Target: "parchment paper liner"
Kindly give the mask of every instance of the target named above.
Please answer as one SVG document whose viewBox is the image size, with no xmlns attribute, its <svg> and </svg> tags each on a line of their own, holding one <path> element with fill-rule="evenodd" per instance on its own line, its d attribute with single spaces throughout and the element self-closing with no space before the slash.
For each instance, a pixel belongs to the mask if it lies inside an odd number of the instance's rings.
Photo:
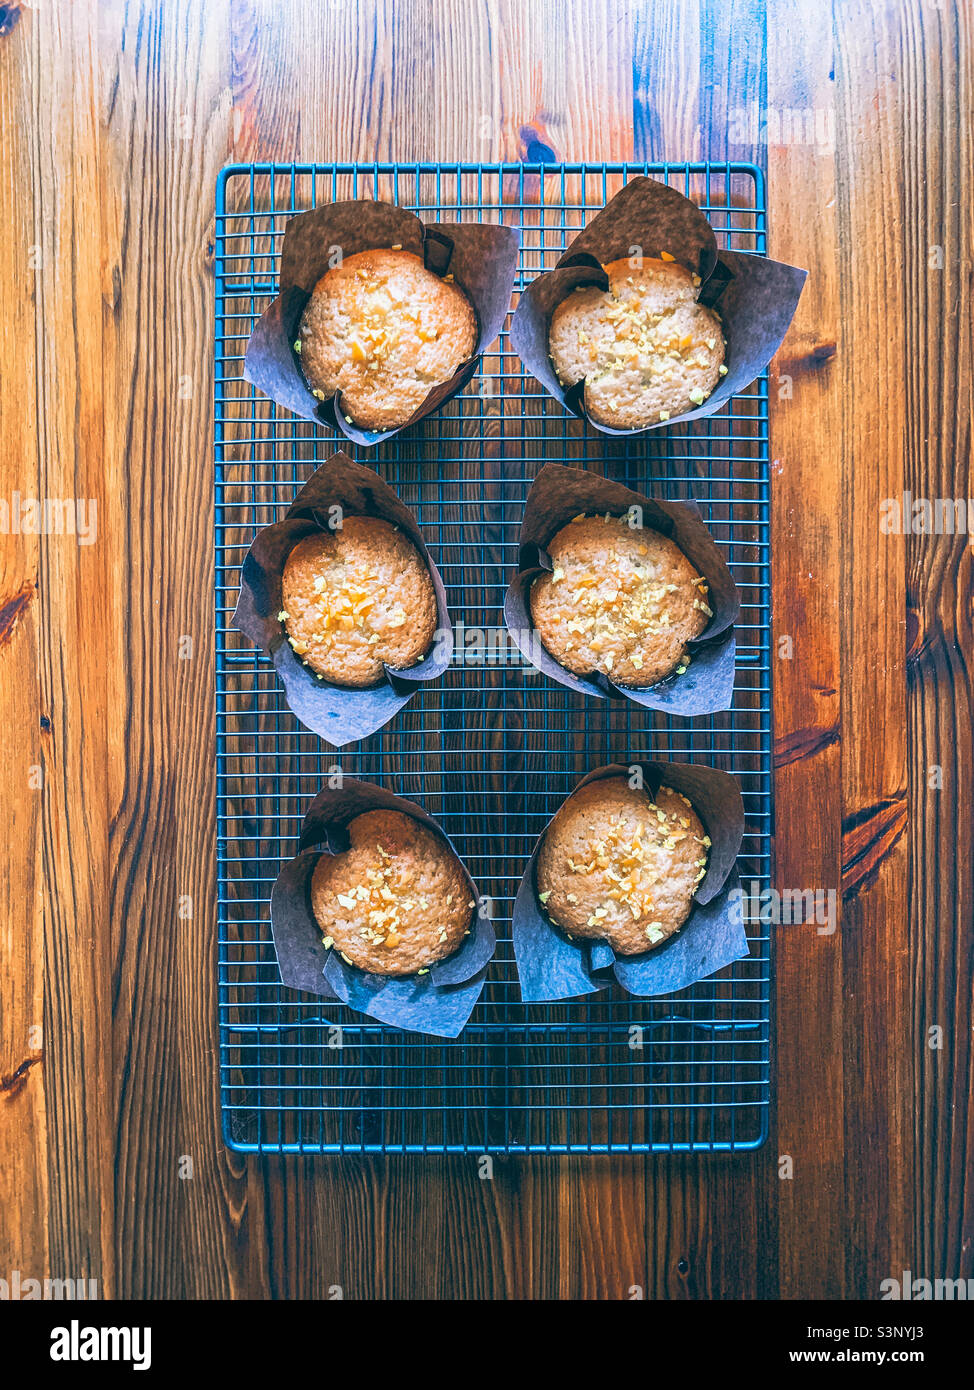
<svg viewBox="0 0 974 1390">
<path fill-rule="evenodd" d="M 553 1001 L 599 991 L 610 982 L 604 972 L 610 971 L 629 994 L 644 996 L 670 995 L 749 955 L 740 899 L 736 862 L 744 832 L 744 807 L 738 783 L 731 775 L 707 765 L 670 762 L 641 762 L 628 765 L 612 764 L 594 770 L 579 781 L 574 791 L 592 781 L 614 776 L 630 777 L 632 767 L 641 767 L 645 789 L 654 797 L 662 784 L 688 797 L 711 838 L 706 875 L 698 887 L 690 915 L 677 934 L 643 956 L 618 956 L 606 941 L 571 939 L 547 917 L 537 895 L 536 861 L 547 827 L 539 838 L 518 889 L 512 920 L 513 941 L 523 1002 Z"/>
<path fill-rule="evenodd" d="M 471 877 L 441 827 L 423 808 L 377 785 L 345 777 L 341 787 L 322 789 L 312 801 L 301 826 L 300 852 L 283 866 L 271 894 L 271 923 L 282 984 L 340 1003 L 383 1022 L 410 1031 L 451 1038 L 458 1037 L 479 997 L 496 942 L 494 929 Z M 337 854 L 348 848 L 347 826 L 358 814 L 377 809 L 399 810 L 435 833 L 449 848 L 461 865 L 477 909 L 472 916 L 470 934 L 453 954 L 430 967 L 428 974 L 397 978 L 375 975 L 345 963 L 337 949 L 323 947 L 323 933 L 312 912 L 310 890 L 312 873 L 322 853 Z"/>
<path fill-rule="evenodd" d="M 736 644 L 732 626 L 740 611 L 739 593 L 721 552 L 692 502 L 669 502 L 646 497 L 598 474 L 549 463 L 540 470 L 526 500 L 519 541 L 518 571 L 505 596 L 504 618 L 514 643 L 531 664 L 570 689 L 600 698 L 623 696 L 644 707 L 687 717 L 729 709 L 733 696 Z M 618 685 L 602 673 L 580 678 L 559 663 L 542 643 L 531 622 L 529 592 L 535 577 L 553 567 L 546 548 L 555 533 L 579 514 L 626 514 L 633 505 L 641 508 L 644 528 L 658 531 L 672 539 L 706 579 L 710 590 L 705 598 L 714 615 L 700 637 L 687 645 L 691 660 L 684 675 L 673 675 L 644 690 Z"/>
<path fill-rule="evenodd" d="M 629 436 L 712 415 L 763 371 L 782 342 L 796 310 L 807 271 L 754 254 L 719 249 L 708 219 L 689 199 L 667 185 L 648 178 L 636 178 L 625 185 L 571 243 L 554 268 L 535 279 L 521 295 L 511 324 L 510 341 L 524 365 L 561 404 L 603 434 Z M 699 301 L 717 311 L 723 325 L 728 372 L 703 404 L 636 430 L 620 430 L 599 423 L 586 414 L 583 402 L 584 381 L 568 389 L 562 386 L 550 357 L 548 344 L 551 315 L 558 304 L 579 285 L 596 285 L 605 290 L 609 281 L 602 266 L 631 255 L 634 247 L 653 259 L 663 250 L 701 279 Z"/>
<path fill-rule="evenodd" d="M 283 519 L 260 530 L 242 565 L 240 594 L 231 623 L 270 655 L 284 686 L 287 704 L 300 722 L 336 747 L 365 738 L 387 723 L 412 697 L 418 685 L 441 677 L 452 660 L 453 636 L 442 579 L 429 554 L 414 515 L 378 475 L 338 451 L 319 467 L 296 494 Z M 437 629 L 430 652 L 418 665 L 401 670 L 386 666 L 383 683 L 364 689 L 345 688 L 321 679 L 293 652 L 278 614 L 282 609 L 282 578 L 287 556 L 300 539 L 314 531 L 327 531 L 330 506 L 341 506 L 344 515 L 376 516 L 399 528 L 419 551 L 433 582 L 437 607 Z"/>
<path fill-rule="evenodd" d="M 300 417 L 339 429 L 350 440 L 373 447 L 427 416 L 462 389 L 476 372 L 481 355 L 499 334 L 510 306 L 520 238 L 515 228 L 485 223 L 424 223 L 413 214 L 391 203 L 360 200 L 329 204 L 291 217 L 284 228 L 279 293 L 258 321 L 247 345 L 244 376 L 265 394 Z M 427 268 L 441 277 L 450 274 L 471 303 L 477 316 L 478 336 L 473 355 L 446 382 L 431 389 L 423 403 L 402 426 L 386 431 L 370 431 L 348 422 L 340 397 L 321 402 L 313 396 L 294 350 L 301 316 L 317 280 L 333 265 L 337 247 L 345 257 L 367 250 L 396 246 L 422 257 Z"/>
</svg>

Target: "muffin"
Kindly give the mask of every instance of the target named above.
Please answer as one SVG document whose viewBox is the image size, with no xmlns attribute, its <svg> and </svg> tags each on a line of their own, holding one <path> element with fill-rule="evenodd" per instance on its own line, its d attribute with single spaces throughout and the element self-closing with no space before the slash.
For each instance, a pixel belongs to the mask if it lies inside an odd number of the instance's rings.
<svg viewBox="0 0 974 1390">
<path fill-rule="evenodd" d="M 580 677 L 599 671 L 620 685 L 646 689 L 688 663 L 686 644 L 701 635 L 713 613 L 707 602 L 708 584 L 674 542 L 654 530 L 631 528 L 626 518 L 607 516 L 580 516 L 556 533 L 547 547 L 554 568 L 535 579 L 530 592 L 530 616 L 541 642 L 562 666 Z"/>
<path fill-rule="evenodd" d="M 433 640 L 437 619 L 436 595 L 429 571 L 414 544 L 390 523 L 375 517 L 345 516 L 340 530 L 315 532 L 298 542 L 288 555 L 282 578 L 283 609 L 279 614 L 294 652 L 318 675 L 338 685 L 362 688 L 378 683 L 384 677 L 384 663 L 396 669 L 408 669 L 426 656 Z"/>
<path fill-rule="evenodd" d="M 608 777 L 582 785 L 561 807 L 545 833 L 536 866 L 537 894 L 551 920 L 571 936 L 606 940 L 618 955 L 634 955 L 653 949 L 674 935 L 689 916 L 696 888 L 705 875 L 711 841 L 689 800 L 668 787 L 660 787 L 654 799 L 647 791 L 631 787 L 624 777 Z"/>
<path fill-rule="evenodd" d="M 476 315 L 469 301 L 449 277 L 442 279 L 425 268 L 421 258 L 400 248 L 370 250 L 346 257 L 318 280 L 302 316 L 295 345 L 305 376 L 314 395 L 323 401 L 339 394 L 345 417 L 363 429 L 386 430 L 403 425 L 423 403 L 431 389 L 449 380 L 474 351 L 477 337 Z"/>
<path fill-rule="evenodd" d="M 326 945 L 335 947 L 350 964 L 379 975 L 408 976 L 456 952 L 470 928 L 474 904 L 467 879 L 455 855 L 445 841 L 410 816 L 394 810 L 372 810 L 356 816 L 348 825 L 349 849 L 334 856 L 322 855 L 314 869 L 311 886 L 312 908 Z"/>
<path fill-rule="evenodd" d="M 699 279 L 672 259 L 644 259 L 636 268 L 625 258 L 604 266 L 609 282 L 607 291 L 594 286 L 580 286 L 557 306 L 551 317 L 548 348 L 557 374 L 565 388 L 584 380 L 583 402 L 587 414 L 598 423 L 617 429 L 639 429 L 685 412 L 705 402 L 724 373 L 725 342 L 719 318 L 713 310 L 698 303 Z"/>
</svg>

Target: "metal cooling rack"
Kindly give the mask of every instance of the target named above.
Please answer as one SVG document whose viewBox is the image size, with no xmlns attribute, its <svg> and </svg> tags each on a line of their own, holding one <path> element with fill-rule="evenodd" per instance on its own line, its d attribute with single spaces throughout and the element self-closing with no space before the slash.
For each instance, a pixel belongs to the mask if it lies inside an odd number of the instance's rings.
<svg viewBox="0 0 974 1390">
<path fill-rule="evenodd" d="M 472 384 L 440 412 L 374 451 L 361 450 L 271 405 L 242 379 L 243 352 L 253 325 L 276 292 L 281 239 L 289 215 L 329 200 L 364 197 L 395 201 L 430 219 L 499 221 L 519 228 L 523 243 L 517 288 L 554 263 L 576 231 L 630 178 L 644 173 L 666 180 L 703 206 L 723 247 L 765 253 L 763 176 L 752 165 L 236 165 L 223 170 L 217 186 L 215 415 L 218 906 L 221 1097 L 226 1143 L 239 1150 L 351 1153 L 728 1151 L 757 1147 L 766 1136 L 770 1081 L 770 940 L 751 924 L 751 957 L 674 997 L 641 1002 L 615 988 L 581 1001 L 527 1008 L 520 1002 L 509 932 L 510 908 L 523 867 L 540 829 L 584 772 L 607 761 L 670 756 L 713 763 L 738 775 L 748 818 L 740 866 L 743 879 L 769 883 L 771 815 L 768 412 L 766 376 L 710 419 L 628 443 L 605 439 L 562 411 L 522 369 L 503 334 Z M 584 699 L 503 658 L 484 668 L 457 662 L 440 685 L 426 689 L 381 733 L 338 754 L 301 728 L 285 706 L 273 667 L 229 627 L 242 559 L 258 527 L 277 519 L 305 478 L 338 446 L 378 470 L 413 508 L 447 586 L 451 613 L 467 627 L 503 629 L 501 600 L 514 564 L 523 499 L 543 461 L 598 468 L 634 487 L 673 498 L 696 498 L 742 589 L 737 688 L 732 712 L 689 721 L 648 714 L 629 704 Z M 269 893 L 283 861 L 296 852 L 302 813 L 333 765 L 417 799 L 440 821 L 493 905 L 500 944 L 480 1003 L 459 1041 L 446 1043 L 406 1034 L 280 986 L 268 918 Z"/>
</svg>

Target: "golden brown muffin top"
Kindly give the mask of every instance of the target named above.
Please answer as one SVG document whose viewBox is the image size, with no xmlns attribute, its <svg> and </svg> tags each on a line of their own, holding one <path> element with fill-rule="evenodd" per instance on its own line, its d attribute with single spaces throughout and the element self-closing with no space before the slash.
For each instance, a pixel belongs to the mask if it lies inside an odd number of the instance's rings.
<svg viewBox="0 0 974 1390">
<path fill-rule="evenodd" d="M 283 608 L 280 615 L 293 650 L 312 670 L 336 684 L 360 688 L 373 685 L 383 677 L 383 664 L 406 670 L 427 655 L 435 633 L 437 616 L 436 597 L 430 572 L 412 541 L 388 522 L 376 517 L 345 516 L 340 529 L 312 533 L 297 543 L 288 555 L 282 578 Z"/>
<path fill-rule="evenodd" d="M 711 840 L 688 798 L 670 788 L 660 787 L 654 799 L 643 789 L 631 787 L 624 777 L 608 777 L 583 785 L 564 803 L 547 830 L 538 856 L 536 878 L 539 897 L 551 919 L 572 936 L 605 939 L 619 955 L 639 954 L 655 947 L 677 932 L 690 913 L 694 895 L 705 874 Z"/>
<path fill-rule="evenodd" d="M 439 277 L 427 269 L 419 257 L 400 248 L 370 250 L 346 257 L 319 280 L 302 315 L 297 342 L 302 369 L 314 394 L 323 401 L 339 393 L 346 416 L 360 427 L 376 430 L 396 428 L 406 422 L 425 400 L 432 388 L 449 380 L 476 349 L 477 325 L 473 307 L 451 277 Z"/>
<path fill-rule="evenodd" d="M 643 258 L 638 264 L 622 259 L 604 266 L 610 284 L 605 291 L 595 286 L 579 287 L 556 307 L 550 323 L 549 348 L 558 376 L 566 387 L 583 380 L 585 410 L 598 422 L 619 429 L 639 428 L 678 415 L 704 402 L 724 373 L 725 340 L 717 313 L 697 302 L 699 279 L 673 260 Z"/>
<path fill-rule="evenodd" d="M 531 618 L 544 645 L 559 662 L 578 676 L 602 672 L 619 684 L 646 689 L 687 662 L 686 643 L 701 635 L 713 613 L 707 601 L 709 586 L 674 542 L 651 529 L 630 527 L 627 517 L 579 516 L 556 533 L 547 547 L 554 568 L 533 581 L 530 596 Z"/>
<path fill-rule="evenodd" d="M 337 855 L 321 855 L 312 877 L 312 907 L 326 943 L 339 951 L 347 962 L 372 973 L 395 976 L 412 975 L 456 951 L 469 931 L 474 905 L 468 880 L 448 843 L 415 819 L 399 811 L 382 809 L 363 813 L 348 823 L 349 849 Z"/>
</svg>

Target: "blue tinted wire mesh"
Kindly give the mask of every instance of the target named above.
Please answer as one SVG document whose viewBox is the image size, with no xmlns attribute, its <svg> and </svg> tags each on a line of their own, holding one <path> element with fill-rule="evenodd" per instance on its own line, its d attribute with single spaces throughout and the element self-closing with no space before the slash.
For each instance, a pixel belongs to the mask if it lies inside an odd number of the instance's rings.
<svg viewBox="0 0 974 1390">
<path fill-rule="evenodd" d="M 523 371 L 504 332 L 469 387 L 441 411 L 375 450 L 365 451 L 272 405 L 242 379 L 243 354 L 252 326 L 276 293 L 282 234 L 289 215 L 324 202 L 357 197 L 396 201 L 430 220 L 486 220 L 516 226 L 523 237 L 517 289 L 556 261 L 577 230 L 631 177 L 646 173 L 669 182 L 703 206 L 723 247 L 764 254 L 766 232 L 761 173 L 751 165 L 450 165 L 234 166 L 223 171 L 217 190 L 215 417 L 219 1001 L 221 1092 L 225 1140 L 240 1150 L 324 1152 L 541 1152 L 722 1151 L 755 1147 L 765 1138 L 769 1099 L 770 941 L 763 927 L 749 925 L 751 957 L 669 999 L 636 1000 L 615 987 L 581 1001 L 527 1008 L 519 1000 L 508 921 L 517 885 L 538 833 L 584 772 L 607 761 L 667 756 L 709 762 L 738 775 L 748 811 L 741 875 L 763 886 L 769 882 L 771 819 L 768 388 L 765 376 L 711 419 L 625 443 L 599 436 L 565 412 Z M 737 688 L 731 712 L 690 721 L 650 715 L 627 703 L 584 699 L 505 659 L 506 644 L 495 645 L 493 665 L 466 663 L 464 630 L 459 630 L 455 667 L 377 735 L 338 754 L 300 726 L 287 709 L 272 665 L 230 627 L 242 559 L 258 528 L 277 519 L 310 473 L 338 447 L 379 471 L 414 510 L 446 583 L 453 620 L 467 628 L 503 631 L 502 598 L 513 568 L 523 502 L 533 477 L 546 460 L 602 470 L 628 485 L 670 498 L 696 498 L 742 589 Z M 332 766 L 417 799 L 440 821 L 492 905 L 500 942 L 481 1000 L 460 1040 L 445 1043 L 401 1032 L 280 986 L 268 917 L 269 893 L 283 861 L 296 852 L 302 814 Z"/>
</svg>

